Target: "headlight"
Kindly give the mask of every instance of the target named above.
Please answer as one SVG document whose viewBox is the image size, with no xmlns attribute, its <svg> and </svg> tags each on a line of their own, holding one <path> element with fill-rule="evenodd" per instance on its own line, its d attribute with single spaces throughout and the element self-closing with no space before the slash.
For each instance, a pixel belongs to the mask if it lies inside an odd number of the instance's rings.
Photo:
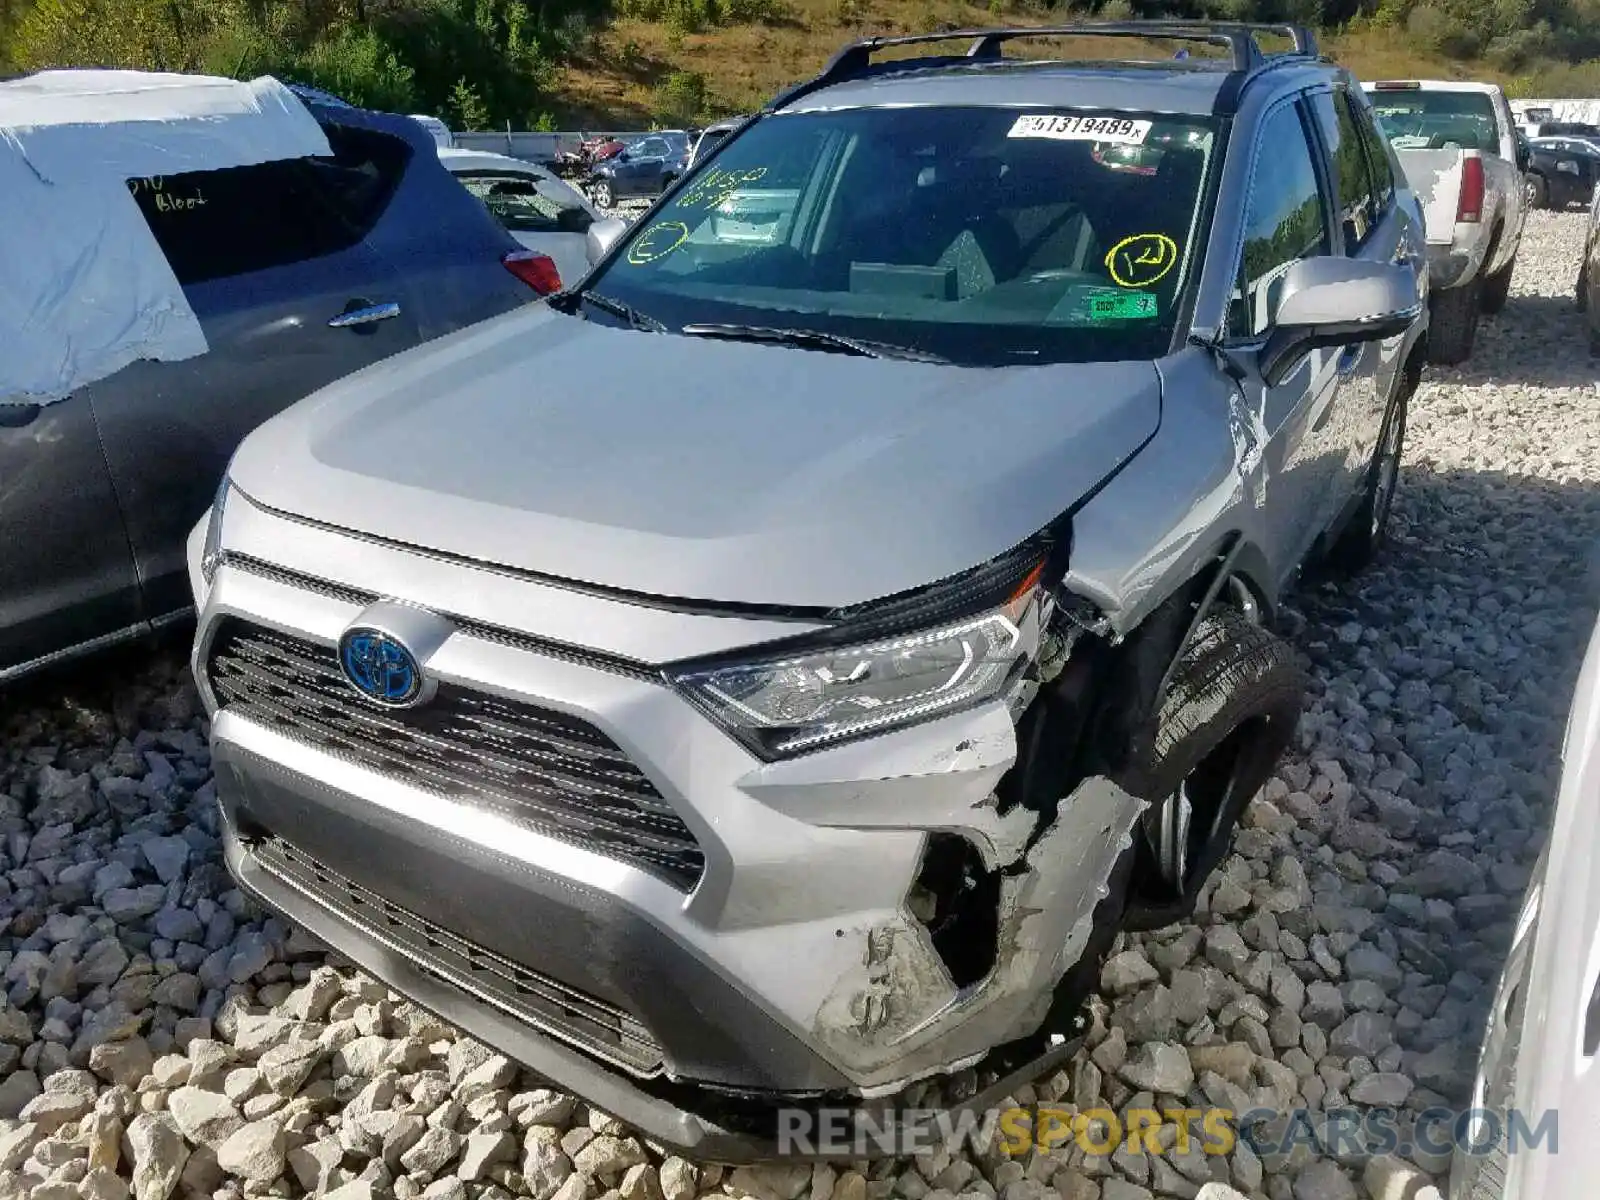
<svg viewBox="0 0 1600 1200">
<path fill-rule="evenodd" d="M 1002 696 L 1031 661 L 1038 646 L 1042 593 L 1036 569 L 1000 608 L 922 631 L 759 661 L 719 666 L 671 674 L 672 681 L 715 719 L 765 760 L 789 756 L 824 745 L 903 726 Z"/>
<path fill-rule="evenodd" d="M 225 504 L 230 488 L 229 480 L 225 474 L 216 492 L 210 512 L 205 540 L 203 546 L 200 567 L 202 578 L 208 586 L 212 581 L 222 556 L 221 538 Z"/>
</svg>

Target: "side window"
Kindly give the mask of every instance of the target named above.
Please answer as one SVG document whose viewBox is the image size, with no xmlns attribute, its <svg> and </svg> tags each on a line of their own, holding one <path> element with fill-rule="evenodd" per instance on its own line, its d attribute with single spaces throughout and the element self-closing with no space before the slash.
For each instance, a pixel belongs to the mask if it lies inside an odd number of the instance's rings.
<svg viewBox="0 0 1600 1200">
<path fill-rule="evenodd" d="M 650 138 L 642 141 L 639 145 L 637 151 L 637 156 L 649 158 L 654 157 L 666 157 L 669 152 L 669 147 L 663 139 L 655 138 Z"/>
<path fill-rule="evenodd" d="M 1378 210 L 1366 151 L 1346 96 L 1340 91 L 1313 97 L 1311 101 L 1330 154 L 1346 253 L 1353 255 L 1363 244 L 1377 222 Z"/>
<path fill-rule="evenodd" d="M 410 147 L 396 139 L 369 131 L 327 126 L 332 157 L 273 161 L 250 166 L 129 180 L 127 185 L 180 283 L 187 285 L 252 273 L 337 253 L 359 243 L 381 216 L 404 173 Z"/>
<path fill-rule="evenodd" d="M 402 139 L 380 132 L 331 123 L 323 127 L 333 153 L 330 158 L 307 159 L 318 185 L 359 237 L 365 237 L 382 217 L 404 177 L 412 155 L 412 147 Z"/>
<path fill-rule="evenodd" d="M 1229 318 L 1229 334 L 1245 338 L 1263 333 L 1272 323 L 1281 291 L 1281 279 L 1294 261 L 1328 253 L 1329 247 L 1324 207 L 1306 128 L 1297 105 L 1285 104 L 1273 111 L 1264 121 L 1257 140 L 1252 181 L 1246 210 L 1239 287 Z"/>
<path fill-rule="evenodd" d="M 180 283 L 185 285 L 261 271 L 330 254 L 354 242 L 343 222 L 316 187 L 304 160 L 282 160 L 251 166 L 128 181 L 138 205 Z"/>
<path fill-rule="evenodd" d="M 1348 108 L 1351 119 L 1366 150 L 1380 217 L 1393 204 L 1394 188 L 1394 177 L 1386 142 L 1378 128 L 1370 108 L 1351 92 L 1340 92 L 1341 100 Z"/>
</svg>

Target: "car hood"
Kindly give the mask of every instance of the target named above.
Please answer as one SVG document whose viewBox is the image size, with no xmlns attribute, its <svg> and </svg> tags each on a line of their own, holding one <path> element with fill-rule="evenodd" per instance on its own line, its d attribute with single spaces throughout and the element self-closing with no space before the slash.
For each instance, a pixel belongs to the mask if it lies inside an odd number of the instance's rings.
<svg viewBox="0 0 1600 1200">
<path fill-rule="evenodd" d="M 229 470 L 236 486 L 258 504 L 378 538 L 576 582 L 682 600 L 826 608 L 881 597 L 939 580 L 986 561 L 1048 525 L 1130 457 L 1158 428 L 1161 377 L 1152 362 L 972 369 L 625 330 L 566 316 L 538 304 L 393 357 L 333 384 L 270 420 L 244 441 Z"/>
</svg>

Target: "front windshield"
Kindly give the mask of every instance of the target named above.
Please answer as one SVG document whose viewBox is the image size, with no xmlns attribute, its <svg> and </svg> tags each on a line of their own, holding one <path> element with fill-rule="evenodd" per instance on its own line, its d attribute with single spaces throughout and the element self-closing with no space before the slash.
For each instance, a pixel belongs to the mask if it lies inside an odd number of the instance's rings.
<svg viewBox="0 0 1600 1200">
<path fill-rule="evenodd" d="M 968 365 L 1159 358 L 1170 347 L 1180 299 L 1197 260 L 1196 226 L 1216 144 L 1210 120 L 1101 112 L 925 107 L 781 113 L 762 120 L 719 150 L 637 229 L 587 287 L 676 330 L 688 324 L 729 324 L 830 334 L 911 349 Z"/>
<path fill-rule="evenodd" d="M 1477 92 L 1404 90 L 1377 89 L 1371 96 L 1379 123 L 1396 149 L 1460 149 L 1499 154 L 1500 144 L 1493 103 L 1488 95 Z"/>
</svg>

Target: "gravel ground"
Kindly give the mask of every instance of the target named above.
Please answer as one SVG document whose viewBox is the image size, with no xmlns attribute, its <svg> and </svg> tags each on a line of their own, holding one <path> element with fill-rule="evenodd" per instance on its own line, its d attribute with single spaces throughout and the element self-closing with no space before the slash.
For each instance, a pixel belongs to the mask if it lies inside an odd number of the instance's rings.
<svg viewBox="0 0 1600 1200">
<path fill-rule="evenodd" d="M 1007 1162 L 996 1152 L 857 1164 L 857 1169 L 764 1168 L 727 1171 L 660 1159 L 602 1114 L 542 1089 L 514 1066 L 378 986 L 329 962 L 281 922 L 250 910 L 219 862 L 204 726 L 177 647 L 99 660 L 9 695 L 0 714 L 0 1197 L 165 1200 L 336 1192 L 341 1200 L 690 1200 L 699 1194 L 751 1195 L 761 1200 L 1187 1200 L 1213 1181 L 1271 1200 L 1426 1200 L 1436 1159 L 1365 1161 L 1304 1146 L 1264 1162 L 1244 1148 L 1227 1159 L 1180 1153 L 1089 1158 L 1074 1148 Z M 1414 402 L 1394 541 L 1383 562 L 1352 585 L 1307 590 L 1286 616 L 1316 668 L 1315 693 L 1297 751 L 1254 805 L 1194 924 L 1141 936 L 1106 966 L 1091 1048 L 1068 1069 L 1017 1098 L 1065 1099 L 1083 1108 L 1206 1103 L 1325 1110 L 1346 1105 L 1465 1103 L 1484 1006 L 1528 876 L 1558 775 L 1558 748 L 1573 677 L 1593 617 L 1592 545 L 1600 532 L 1600 395 L 1570 301 L 1583 220 L 1534 213 L 1521 254 L 1514 295 L 1502 317 L 1486 322 L 1467 368 L 1432 376 Z M 1234 1200 L 1228 1187 L 1207 1186 L 1202 1200 Z"/>
</svg>

